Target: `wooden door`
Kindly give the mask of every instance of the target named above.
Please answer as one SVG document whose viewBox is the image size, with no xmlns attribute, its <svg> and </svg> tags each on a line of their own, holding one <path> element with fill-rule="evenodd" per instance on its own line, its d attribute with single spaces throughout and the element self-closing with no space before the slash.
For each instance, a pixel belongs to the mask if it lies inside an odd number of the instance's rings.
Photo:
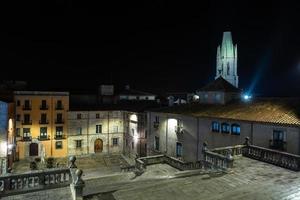
<svg viewBox="0 0 300 200">
<path fill-rule="evenodd" d="M 103 150 L 103 141 L 100 139 L 96 139 L 94 145 L 95 153 L 101 153 Z"/>
<path fill-rule="evenodd" d="M 30 146 L 30 150 L 29 155 L 32 156 L 38 156 L 38 144 L 36 143 L 31 143 Z"/>
</svg>

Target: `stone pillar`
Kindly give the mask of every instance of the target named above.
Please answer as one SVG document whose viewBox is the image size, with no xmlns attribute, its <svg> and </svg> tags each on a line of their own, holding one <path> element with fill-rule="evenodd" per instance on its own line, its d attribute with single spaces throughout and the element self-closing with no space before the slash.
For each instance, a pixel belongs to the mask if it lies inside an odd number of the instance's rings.
<svg viewBox="0 0 300 200">
<path fill-rule="evenodd" d="M 75 172 L 75 174 L 73 170 L 72 170 L 74 174 L 72 175 L 73 179 L 73 181 L 70 186 L 73 199 L 74 200 L 83 200 L 83 189 L 85 185 L 85 183 L 82 179 L 81 177 L 83 172 L 81 171 L 83 170 L 77 169 Z"/>
<path fill-rule="evenodd" d="M 84 181 L 82 179 L 82 175 L 83 171 L 77 168 L 76 163 L 75 165 L 76 158 L 75 156 L 71 156 L 69 159 L 70 163 L 69 165 L 72 183 L 70 185 L 71 192 L 72 194 L 73 200 L 83 200 L 83 189 L 85 185 Z"/>
</svg>

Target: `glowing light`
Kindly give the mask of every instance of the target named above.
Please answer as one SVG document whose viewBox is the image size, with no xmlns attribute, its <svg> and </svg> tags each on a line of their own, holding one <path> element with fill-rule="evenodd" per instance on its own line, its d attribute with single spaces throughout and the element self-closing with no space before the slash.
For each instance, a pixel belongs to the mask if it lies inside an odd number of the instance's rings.
<svg viewBox="0 0 300 200">
<path fill-rule="evenodd" d="M 177 126 L 177 119 L 171 119 L 173 118 L 169 119 L 168 120 L 168 125 L 169 127 L 173 127 Z"/>
<path fill-rule="evenodd" d="M 243 95 L 243 99 L 247 101 L 251 99 L 253 97 L 251 95 L 245 94 Z"/>
<path fill-rule="evenodd" d="M 132 114 L 131 116 L 130 114 L 130 121 L 138 121 L 137 116 L 136 114 Z"/>
<path fill-rule="evenodd" d="M 1 142 L 0 145 L 0 156 L 2 156 L 2 157 L 7 155 L 7 142 Z"/>
<path fill-rule="evenodd" d="M 199 95 L 194 95 L 193 98 L 193 100 L 199 100 Z"/>
</svg>

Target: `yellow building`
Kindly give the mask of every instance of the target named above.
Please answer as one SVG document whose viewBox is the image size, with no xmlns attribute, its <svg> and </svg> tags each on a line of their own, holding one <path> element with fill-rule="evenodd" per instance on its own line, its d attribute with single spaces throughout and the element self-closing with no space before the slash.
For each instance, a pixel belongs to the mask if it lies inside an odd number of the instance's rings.
<svg viewBox="0 0 300 200">
<path fill-rule="evenodd" d="M 16 120 L 16 130 L 15 128 L 17 142 L 16 153 L 20 160 L 21 159 L 38 156 L 42 158 L 47 157 L 63 157 L 67 156 L 67 116 L 67 112 L 69 108 L 69 92 L 48 92 L 26 91 L 16 91 L 14 93 Z"/>
</svg>

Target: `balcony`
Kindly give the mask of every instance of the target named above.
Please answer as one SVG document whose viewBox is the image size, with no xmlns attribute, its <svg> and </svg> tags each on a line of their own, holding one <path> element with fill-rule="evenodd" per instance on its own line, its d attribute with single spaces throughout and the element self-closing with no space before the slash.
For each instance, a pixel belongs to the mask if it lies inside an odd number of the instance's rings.
<svg viewBox="0 0 300 200">
<path fill-rule="evenodd" d="M 47 120 L 39 120 L 39 124 L 49 124 L 49 121 Z"/>
<path fill-rule="evenodd" d="M 40 105 L 40 110 L 48 110 L 49 109 L 48 105 Z"/>
<path fill-rule="evenodd" d="M 41 141 L 50 140 L 50 136 L 38 136 L 38 140 Z"/>
<path fill-rule="evenodd" d="M 178 134 L 183 134 L 183 126 L 175 126 L 175 132 Z"/>
<path fill-rule="evenodd" d="M 23 136 L 21 140 L 22 141 L 27 142 L 31 142 L 32 141 L 32 137 L 30 136 Z"/>
<path fill-rule="evenodd" d="M 153 127 L 156 129 L 158 129 L 159 125 L 159 122 L 155 121 L 154 123 L 153 121 Z"/>
<path fill-rule="evenodd" d="M 63 124 L 64 122 L 64 120 L 62 119 L 56 119 L 55 122 L 55 124 Z"/>
<path fill-rule="evenodd" d="M 22 109 L 25 110 L 31 110 L 32 109 L 31 105 L 23 105 Z"/>
<path fill-rule="evenodd" d="M 56 110 L 63 110 L 63 108 L 64 110 L 63 105 L 59 105 L 58 103 L 55 107 Z"/>
<path fill-rule="evenodd" d="M 32 125 L 32 120 L 24 120 L 23 122 L 22 120 L 22 125 Z"/>
<path fill-rule="evenodd" d="M 282 151 L 286 151 L 286 142 L 282 140 L 269 140 L 269 147 L 272 149 Z"/>
<path fill-rule="evenodd" d="M 64 135 L 55 135 L 55 138 L 53 139 L 58 140 L 66 139 L 66 136 Z"/>
</svg>

